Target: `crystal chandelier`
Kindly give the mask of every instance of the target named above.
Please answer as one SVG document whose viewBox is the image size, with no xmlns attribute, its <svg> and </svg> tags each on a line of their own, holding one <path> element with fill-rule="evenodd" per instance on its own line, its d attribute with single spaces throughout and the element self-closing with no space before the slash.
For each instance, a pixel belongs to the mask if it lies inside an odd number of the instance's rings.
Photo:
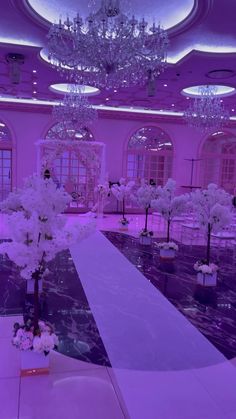
<svg viewBox="0 0 236 419">
<path fill-rule="evenodd" d="M 167 33 L 160 25 L 156 26 L 154 22 L 151 28 L 144 19 L 137 21 L 134 16 L 130 18 L 122 13 L 119 0 L 102 0 L 100 9 L 96 13 L 92 13 L 84 21 L 78 13 L 72 22 L 69 18 L 63 23 L 60 18 L 59 23 L 52 24 L 48 36 L 48 52 L 51 63 L 56 66 L 59 72 L 66 76 L 70 80 L 103 88 L 112 88 L 129 87 L 135 85 L 143 85 L 147 83 L 152 83 L 155 78 L 159 76 L 166 66 L 168 39 Z"/>
<path fill-rule="evenodd" d="M 97 118 L 97 111 L 92 106 L 89 102 L 87 96 L 83 94 L 83 86 L 73 85 L 73 84 L 69 86 L 69 90 L 60 104 L 53 107 L 52 115 L 54 120 L 58 123 L 58 129 L 60 132 L 60 137 L 71 138 L 79 138 L 77 134 L 83 131 L 87 126 L 92 124 Z"/>
<path fill-rule="evenodd" d="M 208 85 L 199 87 L 199 97 L 195 98 L 194 101 L 184 113 L 185 119 L 189 126 L 196 128 L 202 131 L 207 131 L 212 129 L 217 130 L 221 129 L 224 124 L 229 120 L 229 113 L 224 108 L 219 96 L 216 96 L 217 91 L 217 87 Z"/>
</svg>

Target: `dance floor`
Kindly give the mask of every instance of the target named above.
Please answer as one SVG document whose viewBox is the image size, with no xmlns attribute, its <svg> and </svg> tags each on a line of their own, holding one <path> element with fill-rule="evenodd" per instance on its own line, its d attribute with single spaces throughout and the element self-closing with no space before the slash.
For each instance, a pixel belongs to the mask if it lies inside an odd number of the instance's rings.
<svg viewBox="0 0 236 419">
<path fill-rule="evenodd" d="M 142 217 L 136 217 L 129 236 L 116 231 L 116 217 L 111 216 L 99 223 L 99 228 L 107 231 L 98 231 L 82 242 L 75 245 L 68 251 L 62 252 L 50 266 L 51 273 L 44 285 L 44 292 L 41 296 L 41 317 L 53 323 L 60 338 L 59 353 L 53 352 L 51 359 L 51 374 L 47 377 L 33 377 L 19 378 L 19 353 L 10 344 L 11 326 L 17 317 L 8 317 L 30 312 L 32 302 L 30 296 L 25 300 L 24 284 L 15 267 L 5 258 L 1 258 L 0 309 L 0 335 L 1 345 L 0 354 L 2 361 L 0 368 L 0 402 L 4 408 L 2 419 L 14 418 L 101 419 L 125 418 L 142 419 L 236 419 L 236 403 L 235 396 L 236 374 L 234 359 L 236 355 L 236 333 L 235 298 L 236 288 L 234 284 L 235 268 L 231 263 L 232 254 L 224 252 L 220 262 L 221 275 L 216 290 L 203 290 L 195 285 L 195 275 L 192 266 L 196 259 L 202 256 L 203 246 L 181 246 L 175 263 L 161 263 L 154 242 L 151 247 L 140 245 L 136 236 Z M 7 238 L 7 231 L 2 229 L 1 239 Z M 15 402 L 8 405 L 11 396 Z M 75 222 L 76 218 L 71 216 L 70 222 Z M 11 363 L 3 361 L 11 358 Z"/>
</svg>

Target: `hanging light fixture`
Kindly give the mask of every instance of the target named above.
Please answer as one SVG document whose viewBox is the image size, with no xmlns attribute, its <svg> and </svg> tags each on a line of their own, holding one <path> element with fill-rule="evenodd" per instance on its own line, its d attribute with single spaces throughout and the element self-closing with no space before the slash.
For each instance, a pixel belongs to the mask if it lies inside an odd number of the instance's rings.
<svg viewBox="0 0 236 419">
<path fill-rule="evenodd" d="M 229 120 L 229 112 L 225 110 L 219 96 L 217 96 L 217 86 L 205 85 L 207 86 L 199 86 L 199 97 L 196 97 L 193 102 L 189 107 L 184 113 L 184 117 L 189 126 L 196 128 L 202 131 L 207 131 L 212 129 L 217 130 L 221 129 L 224 124 Z"/>
<path fill-rule="evenodd" d="M 87 126 L 92 124 L 97 118 L 97 111 L 92 106 L 89 102 L 87 96 L 83 94 L 83 86 L 76 85 L 72 84 L 73 85 L 68 85 L 69 87 L 68 93 L 65 95 L 63 101 L 58 105 L 54 106 L 52 111 L 53 119 L 57 122 L 58 128 L 59 133 L 60 131 L 60 137 L 69 138 L 73 138 L 77 139 L 84 138 L 84 136 L 79 137 L 77 132 L 81 132 L 86 129 Z"/>
<path fill-rule="evenodd" d="M 103 88 L 113 88 L 128 87 L 136 85 L 142 85 L 159 76 L 166 66 L 168 39 L 167 33 L 160 25 L 156 26 L 154 22 L 151 28 L 144 19 L 137 21 L 134 16 L 130 18 L 121 11 L 119 0 L 102 0 L 100 9 L 96 13 L 92 13 L 84 21 L 78 13 L 72 22 L 69 18 L 64 22 L 60 19 L 58 23 L 52 25 L 48 35 L 48 52 L 51 63 L 57 67 L 60 73 L 79 83 L 84 83 Z"/>
</svg>

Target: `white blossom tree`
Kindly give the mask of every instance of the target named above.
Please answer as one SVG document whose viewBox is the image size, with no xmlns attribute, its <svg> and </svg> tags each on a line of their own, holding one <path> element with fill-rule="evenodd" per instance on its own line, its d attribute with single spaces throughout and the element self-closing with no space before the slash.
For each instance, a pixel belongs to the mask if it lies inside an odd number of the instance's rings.
<svg viewBox="0 0 236 419">
<path fill-rule="evenodd" d="M 125 215 L 125 208 L 126 200 L 131 197 L 133 189 L 135 185 L 135 183 L 134 181 L 130 181 L 126 183 L 126 179 L 125 178 L 122 178 L 119 180 L 119 184 L 116 184 L 112 186 L 111 191 L 118 201 L 122 203 L 122 219 L 123 221 L 127 221 Z"/>
<path fill-rule="evenodd" d="M 157 189 L 158 198 L 152 201 L 151 206 L 161 214 L 167 223 L 167 243 L 171 242 L 170 241 L 170 227 L 172 222 L 175 217 L 180 215 L 186 209 L 187 203 L 189 199 L 189 196 L 185 194 L 183 195 L 175 196 L 176 192 L 176 183 L 173 179 L 169 179 L 163 187 L 159 186 Z"/>
<path fill-rule="evenodd" d="M 232 216 L 232 197 L 225 191 L 214 184 L 209 184 L 207 188 L 202 190 L 198 189 L 191 194 L 191 204 L 195 212 L 196 219 L 198 220 L 201 229 L 205 232 L 207 240 L 206 259 L 206 264 L 209 265 L 210 261 L 210 256 L 211 234 L 216 233 L 223 229 L 227 225 L 230 223 Z"/>
<path fill-rule="evenodd" d="M 35 175 L 27 179 L 23 188 L 15 192 L 10 193 L 9 197 L 1 204 L 1 211 L 8 213 L 8 224 L 11 241 L 0 243 L 0 253 L 5 254 L 20 268 L 21 276 L 26 279 L 34 279 L 34 332 L 38 331 L 39 309 L 39 303 L 38 299 L 39 289 L 39 280 L 45 275 L 46 267 L 46 263 L 54 259 L 57 253 L 90 234 L 94 228 L 94 223 L 89 222 L 87 225 L 74 225 L 66 226 L 66 217 L 61 214 L 65 209 L 71 198 L 62 188 L 58 188 L 52 179 L 43 179 Z"/>
<path fill-rule="evenodd" d="M 141 185 L 138 189 L 135 195 L 133 195 L 133 200 L 137 202 L 138 206 L 144 209 L 145 213 L 145 225 L 143 231 L 145 234 L 148 230 L 148 216 L 152 201 L 156 198 L 156 187 L 153 186 L 148 184 L 143 181 L 142 181 Z"/>
</svg>

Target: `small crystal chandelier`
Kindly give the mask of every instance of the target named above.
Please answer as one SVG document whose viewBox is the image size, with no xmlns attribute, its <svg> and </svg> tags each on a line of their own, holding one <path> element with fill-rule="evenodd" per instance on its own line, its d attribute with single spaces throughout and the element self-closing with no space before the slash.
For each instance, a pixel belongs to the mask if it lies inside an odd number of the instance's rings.
<svg viewBox="0 0 236 419">
<path fill-rule="evenodd" d="M 229 120 L 229 113 L 224 108 L 219 96 L 216 96 L 217 90 L 217 86 L 206 85 L 208 86 L 199 86 L 199 97 L 194 98 L 194 101 L 184 113 L 184 117 L 189 126 L 196 128 L 204 132 L 212 129 L 217 130 L 221 129 L 224 124 Z"/>
<path fill-rule="evenodd" d="M 69 85 L 69 90 L 60 104 L 53 107 L 52 115 L 54 120 L 58 123 L 58 128 L 60 131 L 60 136 L 67 138 L 78 138 L 76 134 L 84 130 L 87 126 L 92 124 L 97 118 L 97 111 L 92 106 L 89 102 L 87 96 L 83 94 L 83 86 L 75 85 L 71 84 L 73 85 Z"/>
<path fill-rule="evenodd" d="M 48 36 L 48 52 L 51 63 L 56 66 L 59 72 L 66 76 L 69 80 L 88 84 L 107 89 L 134 86 L 152 82 L 164 69 L 166 64 L 168 41 L 167 33 L 160 25 L 156 26 L 154 22 L 151 28 L 144 19 L 137 21 L 134 16 L 130 18 L 122 13 L 119 0 L 102 0 L 100 9 L 96 13 L 92 13 L 84 21 L 78 13 L 72 22 L 69 18 L 63 23 L 60 18 L 59 23 L 52 24 Z"/>
</svg>

